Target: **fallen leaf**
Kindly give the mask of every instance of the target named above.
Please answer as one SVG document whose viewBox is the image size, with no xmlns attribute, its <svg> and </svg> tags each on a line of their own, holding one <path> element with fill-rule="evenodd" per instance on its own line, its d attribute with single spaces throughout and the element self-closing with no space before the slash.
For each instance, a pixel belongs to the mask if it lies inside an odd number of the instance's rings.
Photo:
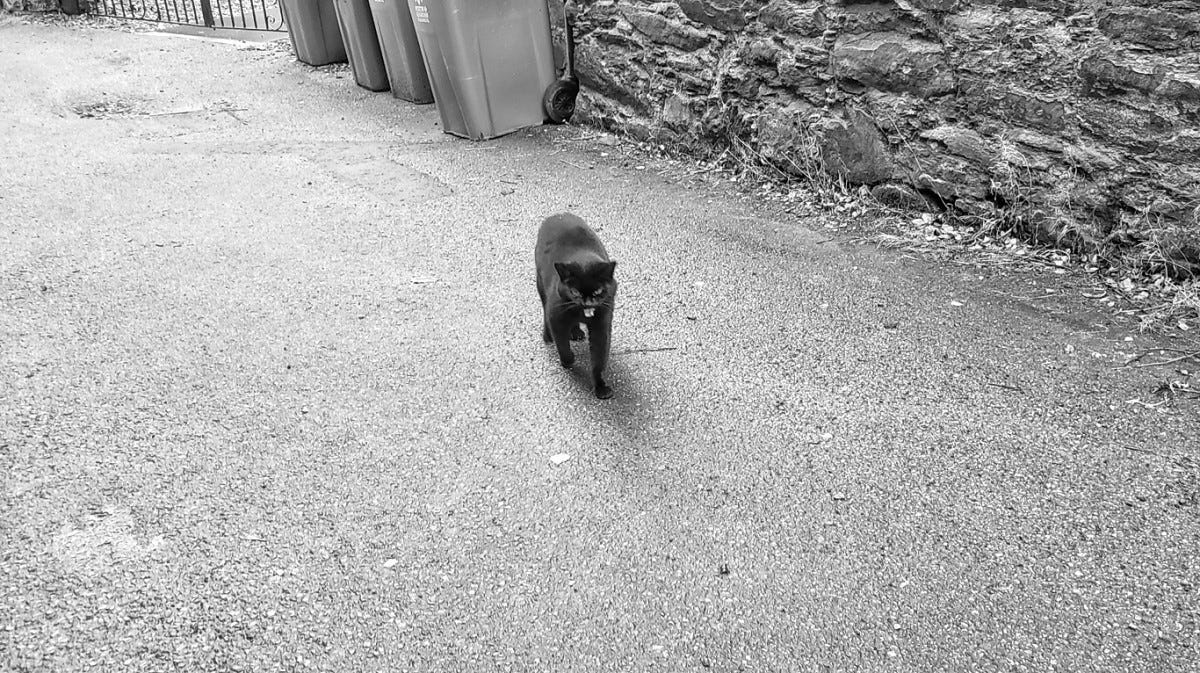
<svg viewBox="0 0 1200 673">
<path fill-rule="evenodd" d="M 556 465 L 560 465 L 570 459 L 570 455 L 565 453 L 561 453 L 555 455 L 550 458 L 551 462 Z"/>
<path fill-rule="evenodd" d="M 398 564 L 398 559 L 393 558 L 388 559 L 382 564 L 384 568 L 392 568 Z"/>
</svg>

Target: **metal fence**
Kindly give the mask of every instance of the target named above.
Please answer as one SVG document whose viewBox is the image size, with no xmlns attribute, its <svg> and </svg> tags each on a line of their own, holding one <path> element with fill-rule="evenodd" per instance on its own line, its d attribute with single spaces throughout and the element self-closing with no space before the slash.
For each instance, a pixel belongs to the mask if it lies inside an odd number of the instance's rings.
<svg viewBox="0 0 1200 673">
<path fill-rule="evenodd" d="M 88 5 L 88 13 L 108 17 L 220 28 L 280 31 L 285 29 L 282 11 L 279 0 L 92 0 Z"/>
</svg>

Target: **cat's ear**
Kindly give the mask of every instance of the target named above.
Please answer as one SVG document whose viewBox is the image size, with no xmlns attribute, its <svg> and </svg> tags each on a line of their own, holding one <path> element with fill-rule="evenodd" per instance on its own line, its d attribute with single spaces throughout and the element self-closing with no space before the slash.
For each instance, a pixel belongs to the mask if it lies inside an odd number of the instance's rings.
<svg viewBox="0 0 1200 673">
<path fill-rule="evenodd" d="M 615 261 L 609 261 L 598 266 L 598 274 L 602 280 L 612 280 L 614 276 L 614 273 L 617 262 Z"/>
<path fill-rule="evenodd" d="M 568 283 L 577 274 L 577 268 L 572 264 L 560 262 L 555 262 L 554 266 L 560 278 L 563 282 Z"/>
</svg>

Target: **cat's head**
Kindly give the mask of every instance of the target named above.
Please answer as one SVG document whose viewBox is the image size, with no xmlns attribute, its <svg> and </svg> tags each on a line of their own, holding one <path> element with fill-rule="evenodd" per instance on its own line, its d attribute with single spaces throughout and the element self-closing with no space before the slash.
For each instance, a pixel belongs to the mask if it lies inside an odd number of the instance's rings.
<svg viewBox="0 0 1200 673">
<path fill-rule="evenodd" d="M 563 285 L 565 297 L 585 309 L 595 309 L 610 298 L 615 284 L 614 273 L 616 261 L 601 261 L 584 264 L 573 262 L 555 262 L 555 268 Z"/>
</svg>

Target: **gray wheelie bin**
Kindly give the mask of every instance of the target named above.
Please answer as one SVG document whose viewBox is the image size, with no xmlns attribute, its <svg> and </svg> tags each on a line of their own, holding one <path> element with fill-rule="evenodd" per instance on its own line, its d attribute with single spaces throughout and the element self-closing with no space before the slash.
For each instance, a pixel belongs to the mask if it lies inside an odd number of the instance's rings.
<svg viewBox="0 0 1200 673">
<path fill-rule="evenodd" d="M 543 95 L 556 77 L 547 0 L 407 0 L 445 132 L 477 140 L 495 137 L 544 122 Z"/>
<path fill-rule="evenodd" d="M 389 82 L 379 42 L 369 6 L 371 0 L 333 0 L 341 34 L 356 83 L 360 86 L 372 91 L 382 91 L 389 89 Z"/>
<path fill-rule="evenodd" d="M 424 104 L 433 102 L 434 98 L 406 0 L 371 0 L 369 3 L 393 96 L 414 103 Z"/>
<path fill-rule="evenodd" d="M 297 59 L 309 65 L 317 66 L 347 61 L 347 55 L 339 28 L 332 0 L 280 0 L 284 17 Z"/>
</svg>

